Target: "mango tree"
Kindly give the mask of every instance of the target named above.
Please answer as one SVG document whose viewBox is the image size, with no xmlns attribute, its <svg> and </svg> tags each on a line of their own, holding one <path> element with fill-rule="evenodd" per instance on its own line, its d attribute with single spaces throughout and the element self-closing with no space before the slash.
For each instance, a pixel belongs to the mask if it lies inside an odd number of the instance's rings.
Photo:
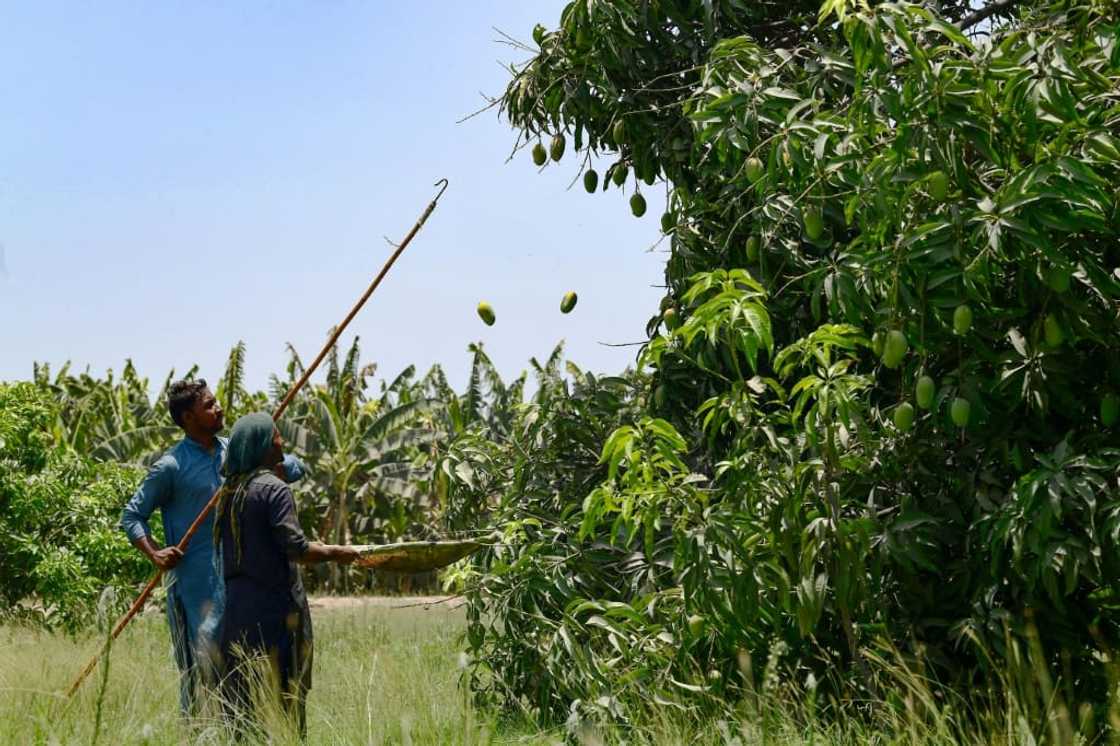
<svg viewBox="0 0 1120 746">
<path fill-rule="evenodd" d="M 1064 691 L 1099 704 L 1106 699 L 1105 652 L 1119 644 L 1115 577 L 1120 570 L 1120 431 L 1116 426 L 1120 380 L 1120 245 L 1117 240 L 1120 169 L 1120 51 L 1114 5 L 1098 1 L 941 3 L 941 13 L 910 4 L 754 4 L 654 0 L 569 3 L 555 29 L 536 28 L 534 56 L 515 70 L 500 107 L 526 144 L 562 136 L 574 145 L 556 167 L 607 168 L 584 186 L 665 193 L 661 225 L 669 240 L 665 300 L 651 317 L 641 363 L 651 374 L 647 412 L 604 440 L 596 485 L 530 517 L 511 492 L 501 493 L 512 547 L 481 558 L 481 590 L 471 598 L 479 691 L 554 720 L 582 708 L 616 719 L 648 695 L 684 707 L 721 700 L 732 677 L 743 683 L 768 659 L 849 693 L 869 685 L 865 652 L 879 641 L 926 656 L 942 676 L 967 683 L 1029 639 L 1036 663 L 1063 671 Z M 532 517 L 553 532 L 552 556 L 578 558 L 585 587 L 517 578 L 536 565 Z M 618 564 L 608 548 L 624 548 L 632 559 Z"/>
</svg>

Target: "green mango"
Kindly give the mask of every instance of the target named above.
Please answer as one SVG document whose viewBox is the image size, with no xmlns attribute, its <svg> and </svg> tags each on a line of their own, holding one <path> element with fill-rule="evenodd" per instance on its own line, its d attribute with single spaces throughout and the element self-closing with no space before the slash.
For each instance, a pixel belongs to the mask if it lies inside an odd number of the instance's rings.
<svg viewBox="0 0 1120 746">
<path fill-rule="evenodd" d="M 625 182 L 629 173 L 629 167 L 624 163 L 620 162 L 616 166 L 613 172 L 612 179 L 616 186 L 622 186 Z"/>
<path fill-rule="evenodd" d="M 673 331 L 680 327 L 681 321 L 678 312 L 674 307 L 670 307 L 665 310 L 662 316 L 666 326 L 670 331 Z"/>
<path fill-rule="evenodd" d="M 615 146 L 619 147 L 626 142 L 626 131 L 623 119 L 618 118 L 613 126 L 612 134 Z"/>
<path fill-rule="evenodd" d="M 583 182 L 585 191 L 589 193 L 594 193 L 598 186 L 598 173 L 593 169 L 589 169 L 584 173 Z"/>
<path fill-rule="evenodd" d="M 645 199 L 642 195 L 637 193 L 632 195 L 629 202 L 632 213 L 635 217 L 642 217 L 645 213 L 647 208 Z"/>
<path fill-rule="evenodd" d="M 966 427 L 969 421 L 971 405 L 967 399 L 960 397 L 956 397 L 953 401 L 951 405 L 950 413 L 952 421 L 957 427 L 962 428 Z"/>
<path fill-rule="evenodd" d="M 823 216 L 819 207 L 813 206 L 807 206 L 802 212 L 804 230 L 809 239 L 814 241 L 820 238 L 823 233 L 824 227 Z"/>
<path fill-rule="evenodd" d="M 885 344 L 885 334 L 880 330 L 878 330 L 873 333 L 871 344 L 873 354 L 877 357 L 881 357 L 883 353 Z"/>
<path fill-rule="evenodd" d="M 548 156 L 543 144 L 539 142 L 534 145 L 532 152 L 532 158 L 535 165 L 542 166 L 546 163 Z"/>
<path fill-rule="evenodd" d="M 563 296 L 560 308 L 562 313 L 566 314 L 573 310 L 578 300 L 578 295 L 574 292 L 570 291 Z"/>
<path fill-rule="evenodd" d="M 760 254 L 760 240 L 758 236 L 752 235 L 747 239 L 746 246 L 746 259 L 750 262 L 757 262 Z"/>
<path fill-rule="evenodd" d="M 1044 337 L 1047 344 L 1051 347 L 1058 347 L 1064 342 L 1064 332 L 1060 323 L 1053 314 L 1048 314 L 1044 320 Z"/>
<path fill-rule="evenodd" d="M 753 184 L 759 181 L 765 173 L 765 167 L 762 161 L 756 157 L 749 157 L 746 162 L 745 170 L 748 180 Z"/>
<path fill-rule="evenodd" d="M 882 361 L 887 367 L 892 369 L 898 367 L 908 350 L 908 342 L 903 332 L 896 330 L 891 330 L 886 336 L 882 357 Z"/>
<path fill-rule="evenodd" d="M 936 392 L 936 383 L 929 375 L 924 375 L 918 378 L 915 389 L 915 394 L 917 405 L 923 409 L 930 409 L 933 403 Z"/>
<path fill-rule="evenodd" d="M 973 314 L 971 308 L 966 304 L 961 304 L 955 310 L 953 316 L 953 323 L 954 333 L 959 336 L 967 334 L 971 328 L 973 320 Z"/>
<path fill-rule="evenodd" d="M 550 146 L 550 156 L 553 161 L 560 161 L 562 158 L 566 148 L 566 140 L 562 134 L 558 134 L 553 137 Z"/>
<path fill-rule="evenodd" d="M 675 227 L 677 220 L 675 215 L 671 212 L 667 211 L 661 217 L 661 229 L 663 233 L 668 233 Z"/>
<path fill-rule="evenodd" d="M 478 304 L 477 312 L 480 317 L 488 326 L 492 326 L 495 322 L 496 318 L 495 314 L 489 303 L 483 301 Z"/>
<path fill-rule="evenodd" d="M 949 179 L 945 172 L 939 170 L 933 172 L 929 177 L 928 187 L 930 196 L 937 202 L 941 202 L 945 200 L 948 194 L 949 186 Z"/>
<path fill-rule="evenodd" d="M 908 402 L 901 402 L 895 409 L 893 420 L 897 428 L 902 432 L 908 432 L 911 428 L 913 424 L 915 416 L 915 411 L 913 406 Z"/>
</svg>

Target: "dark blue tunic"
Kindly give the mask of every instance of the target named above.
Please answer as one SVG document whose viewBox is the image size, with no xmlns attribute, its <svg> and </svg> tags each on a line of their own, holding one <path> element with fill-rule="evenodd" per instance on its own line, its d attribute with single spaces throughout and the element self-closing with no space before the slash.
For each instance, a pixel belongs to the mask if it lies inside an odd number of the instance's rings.
<svg viewBox="0 0 1120 746">
<path fill-rule="evenodd" d="M 311 657 L 312 635 L 308 603 L 295 560 L 307 551 L 309 544 L 299 525 L 290 487 L 271 473 L 261 473 L 248 483 L 243 502 L 236 502 L 229 510 L 237 510 L 238 542 L 234 539 L 230 511 L 221 517 L 221 557 L 225 588 L 225 603 L 219 636 L 221 651 L 226 671 L 222 692 L 236 705 L 248 706 L 246 678 L 238 672 L 235 648 L 239 646 L 251 655 L 262 655 L 274 660 L 284 702 L 298 717 L 303 730 L 303 702 L 311 683 Z"/>
</svg>

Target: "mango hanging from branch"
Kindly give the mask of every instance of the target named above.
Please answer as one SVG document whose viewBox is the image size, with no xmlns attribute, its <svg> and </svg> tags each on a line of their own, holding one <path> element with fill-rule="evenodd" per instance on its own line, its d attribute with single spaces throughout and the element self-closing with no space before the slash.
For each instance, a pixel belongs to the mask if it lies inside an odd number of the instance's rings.
<svg viewBox="0 0 1120 746">
<path fill-rule="evenodd" d="M 645 213 L 645 197 L 639 194 L 636 194 L 631 197 L 631 212 L 634 213 L 634 217 L 642 217 Z"/>
<path fill-rule="evenodd" d="M 803 224 L 806 236 L 811 240 L 815 241 L 819 239 L 823 233 L 824 227 L 823 216 L 819 207 L 811 205 L 803 209 Z"/>
<path fill-rule="evenodd" d="M 1048 314 L 1044 320 L 1044 337 L 1047 344 L 1051 347 L 1057 347 L 1063 344 L 1064 338 L 1064 331 L 1058 319 L 1052 314 Z"/>
<path fill-rule="evenodd" d="M 886 336 L 881 360 L 886 367 L 892 369 L 898 367 L 908 351 L 908 342 L 905 335 L 900 330 L 891 330 Z"/>
<path fill-rule="evenodd" d="M 677 310 L 671 306 L 663 312 L 662 318 L 666 326 L 670 331 L 674 331 L 679 327 L 681 323 Z"/>
<path fill-rule="evenodd" d="M 745 168 L 747 179 L 753 184 L 759 181 L 765 173 L 765 168 L 763 162 L 758 158 L 753 156 L 747 159 Z"/>
<path fill-rule="evenodd" d="M 558 134 L 553 137 L 550 146 L 550 156 L 552 160 L 557 162 L 561 160 L 564 154 L 566 146 L 566 140 L 562 134 Z"/>
<path fill-rule="evenodd" d="M 747 240 L 745 253 L 747 261 L 752 263 L 758 261 L 760 253 L 760 238 L 756 235 L 752 235 Z"/>
<path fill-rule="evenodd" d="M 629 168 L 625 163 L 620 161 L 615 167 L 612 176 L 613 183 L 617 186 L 622 186 L 625 182 L 629 173 Z"/>
<path fill-rule="evenodd" d="M 928 187 L 931 198 L 938 202 L 944 201 L 948 195 L 949 185 L 949 179 L 946 173 L 940 170 L 932 172 L 929 177 Z"/>
<path fill-rule="evenodd" d="M 661 215 L 661 229 L 663 233 L 668 233 L 675 227 L 677 220 L 675 215 L 670 210 Z"/>
<path fill-rule="evenodd" d="M 590 168 L 584 173 L 583 180 L 585 191 L 589 193 L 594 193 L 598 186 L 598 173 L 593 169 Z"/>
<path fill-rule="evenodd" d="M 620 147 L 625 143 L 626 137 L 626 131 L 624 121 L 620 118 L 613 124 L 612 134 L 613 140 L 616 147 Z"/>
<path fill-rule="evenodd" d="M 953 316 L 953 323 L 954 333 L 958 336 L 963 336 L 967 334 L 971 328 L 973 320 L 973 314 L 970 306 L 966 304 L 961 304 L 955 310 Z"/>
<path fill-rule="evenodd" d="M 971 406 L 969 401 L 962 397 L 956 397 L 952 403 L 950 410 L 950 415 L 953 422 L 958 428 L 963 428 L 967 426 L 970 418 L 970 412 Z"/>
<path fill-rule="evenodd" d="M 915 412 L 914 407 L 908 402 L 902 402 L 896 407 L 893 418 L 894 423 L 901 433 L 909 432 L 914 422 Z"/>
<path fill-rule="evenodd" d="M 924 409 L 929 409 L 933 403 L 936 391 L 936 383 L 929 375 L 922 375 L 917 381 L 915 389 L 915 396 L 918 406 Z"/>
<path fill-rule="evenodd" d="M 637 193 L 632 195 L 629 202 L 632 213 L 635 217 L 642 217 L 645 213 L 647 208 L 645 199 L 641 194 Z"/>
</svg>

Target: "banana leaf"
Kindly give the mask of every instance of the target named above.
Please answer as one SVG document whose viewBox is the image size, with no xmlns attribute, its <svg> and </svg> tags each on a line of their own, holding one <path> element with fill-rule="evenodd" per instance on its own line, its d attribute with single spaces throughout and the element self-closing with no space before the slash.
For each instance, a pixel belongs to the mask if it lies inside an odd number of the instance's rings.
<svg viewBox="0 0 1120 746">
<path fill-rule="evenodd" d="M 371 569 L 411 573 L 423 572 L 446 566 L 476 551 L 483 545 L 478 542 L 467 540 L 405 542 L 381 545 L 362 545 L 354 547 L 361 553 L 361 557 L 354 563 L 358 566 Z"/>
</svg>

